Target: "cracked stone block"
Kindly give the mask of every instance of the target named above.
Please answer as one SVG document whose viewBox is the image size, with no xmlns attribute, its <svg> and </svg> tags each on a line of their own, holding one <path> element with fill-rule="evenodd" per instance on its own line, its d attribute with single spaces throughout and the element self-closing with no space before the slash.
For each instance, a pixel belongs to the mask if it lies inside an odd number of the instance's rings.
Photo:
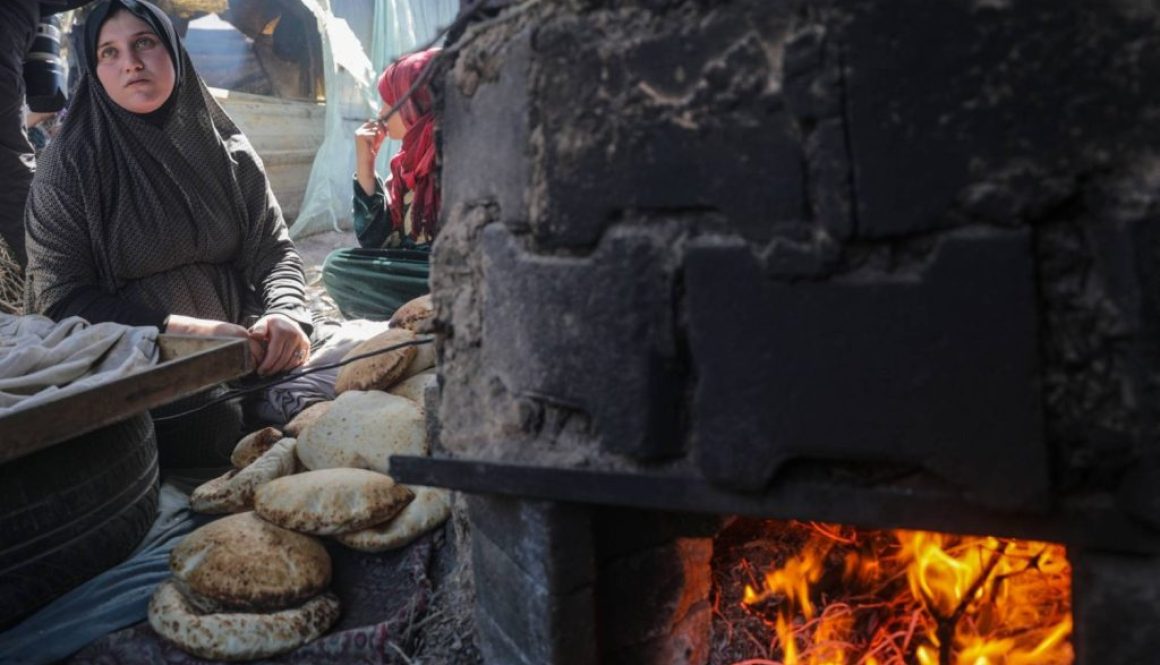
<svg viewBox="0 0 1160 665">
<path fill-rule="evenodd" d="M 791 459 L 852 460 L 910 464 L 927 469 L 962 490 L 966 498 L 993 508 L 1041 511 L 1047 509 L 1049 481 L 1038 380 L 1037 323 L 1029 235 L 1025 230 L 972 232 L 943 237 L 927 259 L 904 271 L 854 274 L 827 281 L 781 282 L 763 279 L 759 262 L 742 243 L 693 244 L 685 264 L 691 349 L 697 379 L 691 432 L 701 471 L 711 480 L 742 490 L 763 489 L 782 465 Z M 748 285 L 724 299 L 719 296 L 738 283 Z"/>
<path fill-rule="evenodd" d="M 807 209 L 803 152 L 797 128 L 780 93 L 781 74 L 770 54 L 789 31 L 795 15 L 789 4 L 750 0 L 735 3 L 731 11 L 709 12 L 702 21 L 689 22 L 681 12 L 652 12 L 636 7 L 555 18 L 537 30 L 533 99 L 540 119 L 532 201 L 532 233 L 544 247 L 591 247 L 625 210 L 709 210 L 721 213 L 738 233 L 758 243 L 770 240 L 775 223 L 803 220 Z"/>
<path fill-rule="evenodd" d="M 482 241 L 485 271 L 482 362 L 513 395 L 532 397 L 589 414 L 603 449 L 644 458 L 678 455 L 684 446 L 676 413 L 681 409 L 683 385 L 676 365 L 672 301 L 675 287 L 669 246 L 673 241 L 673 227 L 649 224 L 642 228 L 618 227 L 610 232 L 590 255 L 581 257 L 541 255 L 530 252 L 501 224 L 485 228 Z"/>
<path fill-rule="evenodd" d="M 1000 181 L 994 186 L 1004 191 L 1006 214 L 994 221 L 1008 224 L 1033 214 L 1034 181 L 1101 170 L 1110 161 L 1157 141 L 1157 97 L 1140 93 L 1140 81 L 1155 81 L 1160 65 L 1153 11 L 1129 2 L 1092 5 L 1041 0 L 1010 2 L 929 2 L 925 0 L 899 0 L 888 2 L 832 3 L 845 20 L 832 22 L 843 53 L 846 113 L 853 166 L 858 237 L 882 238 L 935 229 L 958 223 L 947 212 L 963 207 L 969 214 L 992 216 L 984 207 L 991 198 L 968 196 L 973 189 L 1018 164 L 1035 174 L 1031 184 L 1010 188 Z"/>
<path fill-rule="evenodd" d="M 474 58 L 462 57 L 446 80 L 441 119 L 443 201 L 462 202 L 489 200 L 498 204 L 501 221 L 514 225 L 526 225 L 528 217 L 527 194 L 531 179 L 528 74 L 532 59 L 529 33 L 525 31 L 496 51 Z"/>
</svg>

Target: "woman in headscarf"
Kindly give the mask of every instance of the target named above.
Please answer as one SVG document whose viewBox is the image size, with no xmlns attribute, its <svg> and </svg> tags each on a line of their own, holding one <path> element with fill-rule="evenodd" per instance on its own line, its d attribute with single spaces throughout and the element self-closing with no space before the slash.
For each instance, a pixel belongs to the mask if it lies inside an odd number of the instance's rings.
<svg viewBox="0 0 1160 665">
<path fill-rule="evenodd" d="M 256 152 L 201 82 L 167 15 L 142 0 L 105 0 L 94 7 L 84 26 L 82 61 L 84 73 L 59 136 L 47 149 L 33 184 L 25 214 L 28 253 L 27 310 L 59 319 L 76 314 L 93 322 L 112 321 L 130 325 L 153 325 L 168 333 L 235 336 L 248 339 L 260 375 L 280 373 L 304 364 L 310 352 L 311 318 L 306 308 L 303 268 Z M 220 429 L 202 447 L 233 446 L 241 424 L 219 414 L 203 414 L 199 421 Z M 157 435 L 164 463 L 167 450 L 161 426 Z M 189 434 L 188 422 L 171 428 Z M 183 462 L 210 461 L 194 456 Z"/>
<path fill-rule="evenodd" d="M 385 113 L 404 100 L 397 112 L 364 124 L 355 132 L 356 168 L 352 217 L 360 249 L 339 249 L 328 257 L 323 269 L 323 283 L 345 316 L 385 321 L 401 304 L 428 292 L 429 249 L 437 233 L 440 202 L 434 135 L 434 118 L 431 92 L 425 81 L 412 90 L 439 52 L 434 49 L 404 56 L 387 67 L 377 83 Z M 375 170 L 375 161 L 382 142 L 387 138 L 403 141 L 400 149 L 390 162 L 390 176 L 384 185 Z"/>
</svg>

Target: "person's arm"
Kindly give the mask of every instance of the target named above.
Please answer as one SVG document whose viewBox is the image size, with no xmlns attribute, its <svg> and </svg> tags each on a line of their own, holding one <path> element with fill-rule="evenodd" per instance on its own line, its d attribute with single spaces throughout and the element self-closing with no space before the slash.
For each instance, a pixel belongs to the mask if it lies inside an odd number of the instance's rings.
<svg viewBox="0 0 1160 665">
<path fill-rule="evenodd" d="M 26 285 L 30 312 L 43 314 L 57 320 L 77 315 L 93 323 L 110 321 L 127 325 L 148 325 L 162 327 L 167 314 L 106 292 L 101 287 L 88 229 L 83 223 L 83 205 L 76 192 L 65 192 L 42 181 L 35 185 L 28 199 L 26 211 L 26 241 L 29 257 Z"/>
<path fill-rule="evenodd" d="M 243 225 L 243 244 L 234 262 L 249 286 L 254 289 L 263 307 L 263 315 L 277 313 L 297 322 L 308 335 L 312 329 L 312 321 L 306 306 L 306 292 L 303 262 L 291 239 L 280 208 L 272 191 L 259 158 L 245 138 L 239 134 L 230 140 L 236 144 L 231 148 L 237 176 L 247 208 L 246 219 L 240 220 Z"/>
<path fill-rule="evenodd" d="M 352 220 L 356 236 L 360 246 L 367 248 L 379 248 L 384 246 L 392 230 L 389 213 L 386 203 L 386 197 L 383 185 L 376 179 L 372 194 L 367 195 L 356 178 L 353 189 Z"/>
<path fill-rule="evenodd" d="M 312 318 L 306 306 L 306 286 L 302 260 L 292 242 L 280 208 L 274 196 L 259 158 L 244 136 L 240 134 L 230 139 L 236 143 L 231 151 L 237 170 L 237 176 L 247 208 L 243 246 L 235 262 L 247 282 L 259 295 L 264 309 L 263 316 L 250 329 L 250 334 L 265 346 L 265 357 L 256 370 L 261 375 L 274 374 L 300 366 L 306 361 L 310 347 L 309 336 L 313 329 Z"/>
</svg>

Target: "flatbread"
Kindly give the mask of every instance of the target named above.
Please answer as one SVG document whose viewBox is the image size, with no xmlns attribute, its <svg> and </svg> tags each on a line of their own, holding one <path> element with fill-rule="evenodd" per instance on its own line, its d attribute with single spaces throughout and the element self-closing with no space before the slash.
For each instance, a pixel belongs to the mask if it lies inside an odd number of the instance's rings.
<svg viewBox="0 0 1160 665">
<path fill-rule="evenodd" d="M 387 392 L 391 394 L 406 398 L 411 400 L 420 406 L 425 406 L 425 392 L 429 386 L 436 384 L 438 375 L 434 369 L 428 369 L 398 383 Z"/>
<path fill-rule="evenodd" d="M 338 598 L 329 592 L 315 596 L 298 607 L 267 613 L 198 613 L 172 582 L 165 582 L 158 586 L 148 606 L 148 618 L 151 626 L 160 636 L 187 652 L 204 659 L 220 661 L 238 661 L 272 657 L 295 649 L 319 637 L 335 623 L 340 614 Z"/>
<path fill-rule="evenodd" d="M 225 474 L 198 487 L 190 494 L 190 508 L 196 512 L 211 514 L 236 513 L 253 509 L 253 495 L 259 487 L 277 478 L 295 473 L 297 461 L 295 452 L 296 439 L 285 438 L 280 440 L 255 461 L 240 470 L 232 469 Z"/>
<path fill-rule="evenodd" d="M 427 333 L 431 331 L 434 317 L 433 303 L 430 294 L 426 294 L 405 303 L 393 314 L 389 322 L 390 328 L 397 328 L 406 329 L 416 333 Z"/>
<path fill-rule="evenodd" d="M 335 381 L 335 390 L 338 395 L 350 390 L 385 390 L 405 376 L 405 372 L 417 352 L 415 346 L 407 346 L 353 361 L 341 367 Z M 388 329 L 359 344 L 343 356 L 343 363 L 361 355 L 375 352 L 414 340 L 416 335 L 405 329 Z"/>
<path fill-rule="evenodd" d="M 266 427 L 242 438 L 236 445 L 231 455 L 231 462 L 236 469 L 243 469 L 261 456 L 283 438 L 283 433 L 273 427 Z"/>
<path fill-rule="evenodd" d="M 170 554 L 170 569 L 181 582 L 194 592 L 224 607 L 236 610 L 267 610 L 295 605 L 323 591 L 331 579 L 331 560 L 325 548 L 318 539 L 263 522 L 253 511 L 221 518 L 190 533 Z"/>
<path fill-rule="evenodd" d="M 330 408 L 332 401 L 329 400 L 315 403 L 298 413 L 290 422 L 285 425 L 283 429 L 285 436 L 297 438 L 301 435 L 302 431 L 315 421 Z"/>
<path fill-rule="evenodd" d="M 397 484 L 391 477 L 373 471 L 349 468 L 336 468 L 308 472 L 278 479 L 263 486 L 255 497 L 255 510 L 260 517 L 273 524 L 299 532 L 320 535 L 329 535 L 353 531 L 388 520 L 397 515 L 410 502 L 414 495 L 407 487 Z"/>
<path fill-rule="evenodd" d="M 416 496 L 400 514 L 390 521 L 361 530 L 335 536 L 335 540 L 350 548 L 366 552 L 380 552 L 400 548 L 410 543 L 423 534 L 437 527 L 450 516 L 450 492 L 446 489 L 417 486 L 409 486 Z"/>
<path fill-rule="evenodd" d="M 401 378 L 405 379 L 435 367 L 437 360 L 437 352 L 433 337 L 429 336 L 417 335 L 415 340 L 431 340 L 431 342 L 415 346 L 416 352 Z"/>
<path fill-rule="evenodd" d="M 330 468 L 360 468 L 373 470 L 390 475 L 390 455 L 399 454 L 422 456 L 428 451 L 424 410 L 411 400 L 381 391 L 349 391 L 338 396 L 331 408 L 302 433 L 298 440 L 297 455 L 307 468 L 314 470 Z"/>
</svg>

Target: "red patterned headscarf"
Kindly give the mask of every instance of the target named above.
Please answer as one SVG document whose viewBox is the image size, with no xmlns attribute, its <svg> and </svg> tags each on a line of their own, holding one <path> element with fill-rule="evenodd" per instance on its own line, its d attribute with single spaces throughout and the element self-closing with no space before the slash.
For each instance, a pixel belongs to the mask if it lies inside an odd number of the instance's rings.
<svg viewBox="0 0 1160 665">
<path fill-rule="evenodd" d="M 400 149 L 390 162 L 392 177 L 389 189 L 392 227 L 401 231 L 404 227 L 404 196 L 409 191 L 413 192 L 411 207 L 413 240 L 425 234 L 433 239 L 436 231 L 440 202 L 437 179 L 433 172 L 435 167 L 434 122 L 431 91 L 424 83 L 408 98 L 399 111 L 407 130 Z M 378 89 L 387 109 L 393 106 L 412 86 L 430 60 L 438 54 L 439 48 L 404 56 L 387 67 L 378 81 Z"/>
</svg>

